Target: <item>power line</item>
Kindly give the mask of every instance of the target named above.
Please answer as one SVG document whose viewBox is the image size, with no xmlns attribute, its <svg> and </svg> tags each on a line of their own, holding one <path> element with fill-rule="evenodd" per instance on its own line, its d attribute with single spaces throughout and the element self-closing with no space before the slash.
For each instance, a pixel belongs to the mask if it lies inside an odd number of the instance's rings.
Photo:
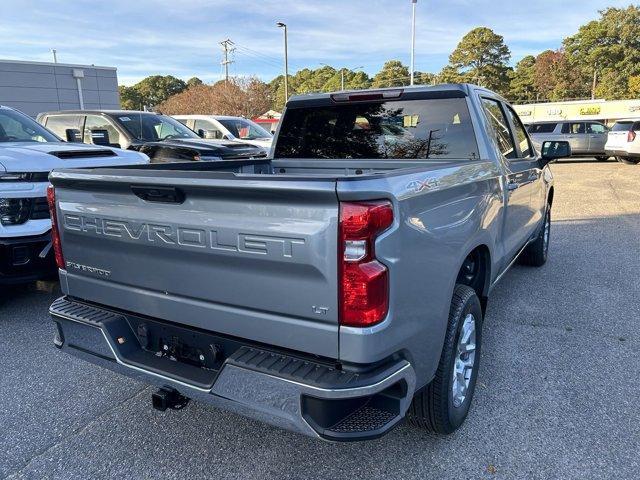
<svg viewBox="0 0 640 480">
<path fill-rule="evenodd" d="M 235 46 L 240 52 L 253 57 L 254 58 L 260 58 L 269 63 L 275 66 L 282 67 L 282 60 L 276 57 L 271 56 L 252 49 L 243 45 L 235 44 Z M 301 70 L 307 68 L 298 63 L 289 61 L 290 66 L 297 70 Z"/>
<path fill-rule="evenodd" d="M 278 62 L 271 60 L 267 58 L 261 57 L 253 53 L 249 52 L 243 50 L 238 47 L 237 53 L 246 57 L 251 60 L 259 61 L 263 64 L 271 66 L 280 68 L 282 66 L 282 62 Z"/>
</svg>

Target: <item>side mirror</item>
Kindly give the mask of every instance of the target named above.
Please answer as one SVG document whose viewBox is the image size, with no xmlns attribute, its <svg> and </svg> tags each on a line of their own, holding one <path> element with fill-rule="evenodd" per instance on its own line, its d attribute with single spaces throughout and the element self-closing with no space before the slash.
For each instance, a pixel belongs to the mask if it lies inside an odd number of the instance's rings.
<svg viewBox="0 0 640 480">
<path fill-rule="evenodd" d="M 206 138 L 206 133 L 204 129 L 198 129 L 196 133 L 197 133 L 199 137 L 204 138 Z"/>
<path fill-rule="evenodd" d="M 92 129 L 91 132 L 92 143 L 96 145 L 107 146 L 111 146 L 108 131 L 105 129 Z"/>
<path fill-rule="evenodd" d="M 557 141 L 545 141 L 542 143 L 541 154 L 541 159 L 543 166 L 556 160 L 561 158 L 565 158 L 570 157 L 572 153 L 570 144 L 566 141 Z"/>
<path fill-rule="evenodd" d="M 227 140 L 232 140 L 235 138 L 233 138 L 229 135 L 228 134 L 224 134 L 222 137 L 222 139 Z"/>
<path fill-rule="evenodd" d="M 79 129 L 75 129 L 71 128 L 70 129 L 66 129 L 65 132 L 66 141 L 71 143 L 75 143 L 82 142 L 82 137 L 81 133 Z"/>
</svg>

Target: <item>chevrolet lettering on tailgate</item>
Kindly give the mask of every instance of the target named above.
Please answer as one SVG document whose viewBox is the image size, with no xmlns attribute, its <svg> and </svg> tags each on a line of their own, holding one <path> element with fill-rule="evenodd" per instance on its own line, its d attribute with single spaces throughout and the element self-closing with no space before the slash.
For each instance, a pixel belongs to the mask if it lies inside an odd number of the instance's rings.
<svg viewBox="0 0 640 480">
<path fill-rule="evenodd" d="M 286 258 L 293 258 L 295 253 L 306 241 L 302 238 L 290 238 L 275 236 L 256 235 L 225 230 L 202 229 L 161 224 L 135 222 L 92 216 L 85 216 L 70 214 L 64 214 L 64 229 L 100 236 L 106 236 L 147 243 L 184 246 L 185 247 L 207 248 L 231 252 L 270 255 L 279 255 Z"/>
</svg>

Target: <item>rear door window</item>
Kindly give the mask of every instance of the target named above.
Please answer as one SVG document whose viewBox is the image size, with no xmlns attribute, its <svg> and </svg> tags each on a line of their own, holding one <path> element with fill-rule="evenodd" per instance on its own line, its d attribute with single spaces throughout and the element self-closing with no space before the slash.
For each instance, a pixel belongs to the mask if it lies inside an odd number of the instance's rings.
<svg viewBox="0 0 640 480">
<path fill-rule="evenodd" d="M 276 146 L 275 158 L 324 159 L 461 159 L 473 160 L 479 158 L 474 130 L 465 98 L 439 98 L 407 101 L 363 102 L 327 105 L 313 107 L 289 108 L 283 120 Z"/>
<path fill-rule="evenodd" d="M 64 140 L 72 142 L 73 141 L 81 142 L 82 140 L 80 132 L 81 130 L 81 123 L 82 115 L 52 115 L 47 117 L 45 124 L 47 128 L 55 133 L 59 137 Z"/>
<path fill-rule="evenodd" d="M 544 133 L 553 133 L 557 125 L 556 123 L 546 123 L 542 124 L 534 124 L 529 126 L 529 130 L 528 131 L 533 134 Z"/>
<path fill-rule="evenodd" d="M 526 158 L 534 156 L 533 149 L 528 136 L 523 125 L 515 111 L 507 105 L 505 105 L 507 114 L 509 116 L 512 123 L 514 127 L 514 133 L 520 149 L 521 154 L 521 158 Z"/>
<path fill-rule="evenodd" d="M 581 122 L 569 122 L 563 124 L 562 129 L 562 134 L 586 134 L 585 124 Z"/>
<path fill-rule="evenodd" d="M 592 134 L 603 134 L 607 132 L 607 128 L 603 125 L 599 123 L 598 123 L 590 122 L 592 123 L 587 123 L 587 133 Z"/>
<path fill-rule="evenodd" d="M 215 126 L 213 122 L 206 120 L 200 119 L 196 119 L 195 121 L 193 130 L 197 132 L 200 130 L 204 130 L 206 132 L 211 132 L 207 138 L 223 139 L 223 133 L 220 129 Z"/>
<path fill-rule="evenodd" d="M 497 143 L 499 149 L 504 157 L 508 159 L 516 159 L 518 155 L 513 138 L 511 134 L 508 121 L 498 101 L 486 98 L 482 98 L 483 105 L 487 118 L 493 129 L 494 137 Z"/>
<path fill-rule="evenodd" d="M 110 121 L 106 117 L 98 115 L 87 115 L 84 130 L 84 143 L 100 143 L 98 142 L 94 142 L 92 131 L 99 130 L 106 130 L 108 134 L 108 144 L 121 144 L 120 133 Z"/>
</svg>

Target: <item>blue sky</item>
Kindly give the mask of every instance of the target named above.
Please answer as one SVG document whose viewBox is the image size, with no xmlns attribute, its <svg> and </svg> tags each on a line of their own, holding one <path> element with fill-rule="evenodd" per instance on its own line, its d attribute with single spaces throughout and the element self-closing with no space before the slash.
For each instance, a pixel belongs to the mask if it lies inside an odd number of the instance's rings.
<svg viewBox="0 0 640 480">
<path fill-rule="evenodd" d="M 211 82 L 222 77 L 220 41 L 229 38 L 238 45 L 230 71 L 233 75 L 255 75 L 267 81 L 282 72 L 282 31 L 275 26 L 276 20 L 288 23 L 290 74 L 303 67 L 317 68 L 322 63 L 353 68 L 360 67 L 371 74 L 379 70 L 385 60 L 396 58 L 409 64 L 411 0 L 327 0 L 323 1 L 285 0 L 110 0 L 106 2 L 78 0 L 0 0 L 0 58 L 39 61 L 51 61 L 50 48 L 57 48 L 59 62 L 117 66 L 120 83 L 132 84 L 150 74 L 169 74 L 186 79 L 195 76 Z M 504 37 L 512 53 L 512 64 L 526 55 L 558 47 L 565 36 L 575 33 L 580 25 L 598 17 L 598 11 L 609 6 L 625 7 L 630 1 L 604 0 L 533 0 L 526 2 L 507 0 L 417 0 L 416 70 L 437 72 L 446 64 L 448 55 L 467 31 L 476 26 L 488 26 Z"/>
</svg>

